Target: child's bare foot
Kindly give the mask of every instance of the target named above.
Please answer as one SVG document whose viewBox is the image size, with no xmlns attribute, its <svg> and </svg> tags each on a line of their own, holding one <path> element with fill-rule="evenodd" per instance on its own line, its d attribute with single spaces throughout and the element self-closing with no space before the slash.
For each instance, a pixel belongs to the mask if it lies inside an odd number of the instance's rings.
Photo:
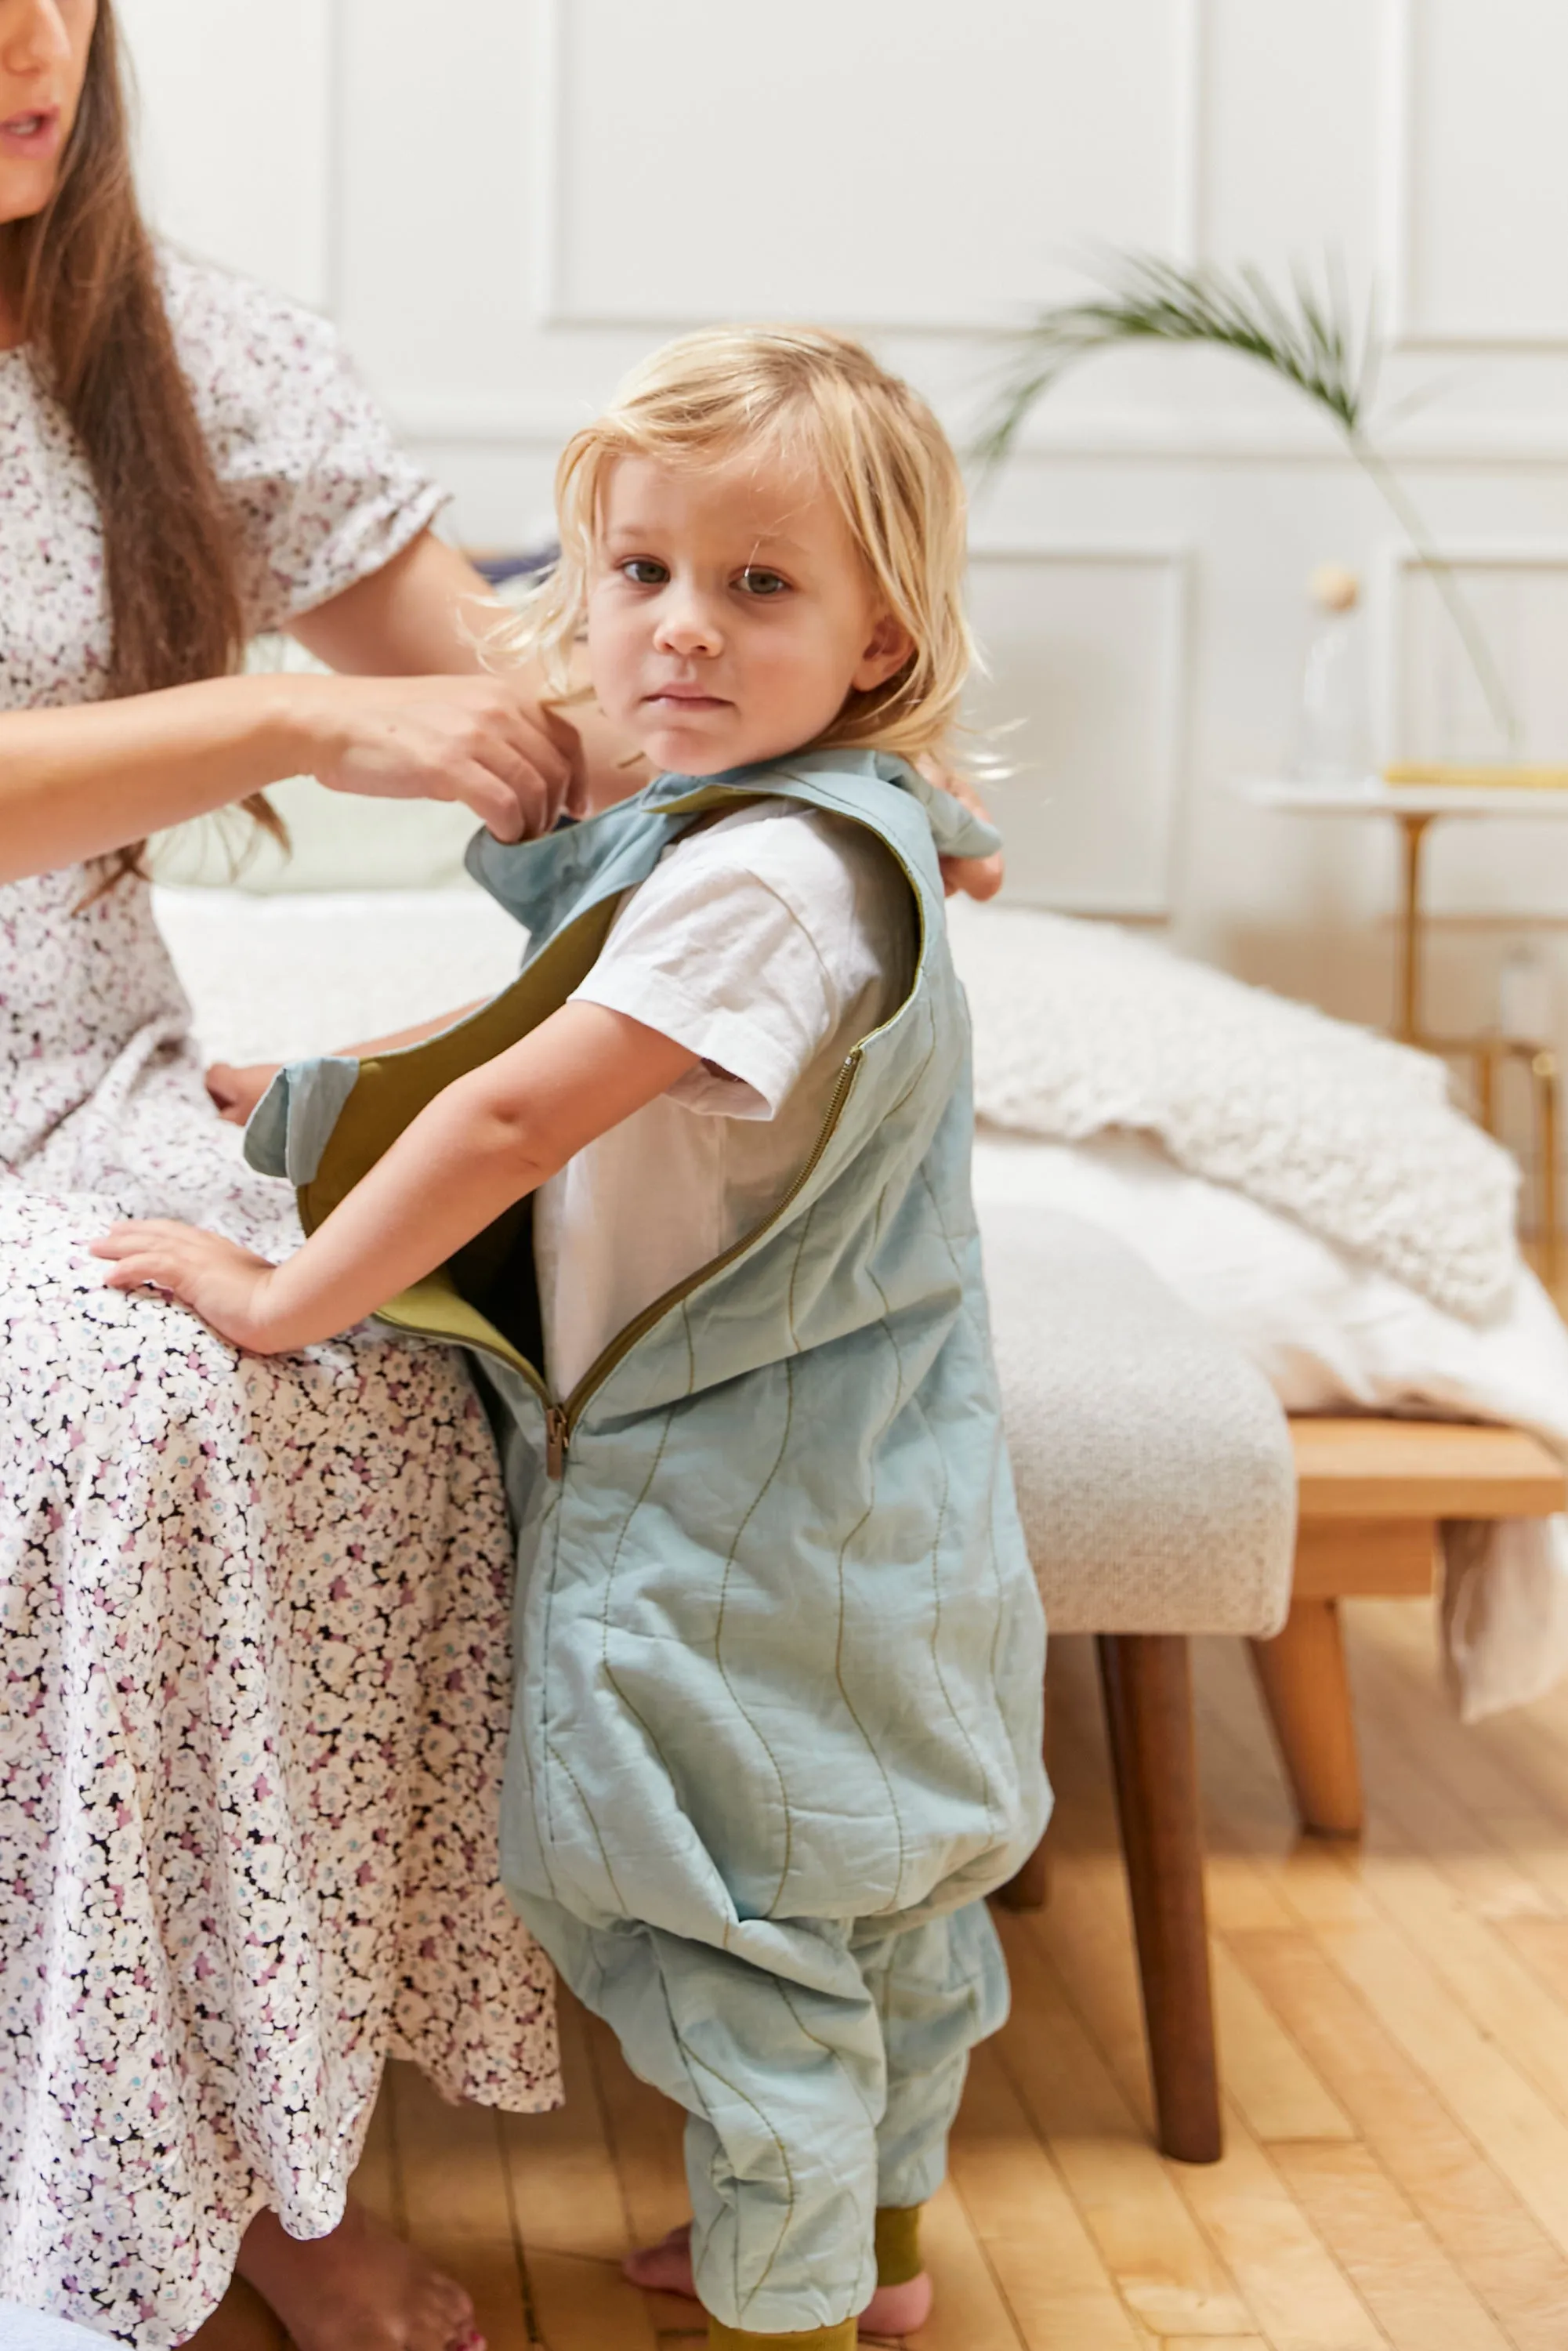
<svg viewBox="0 0 1568 2351">
<path fill-rule="evenodd" d="M 690 2245 L 690 2222 L 674 2229 L 656 2245 L 633 2251 L 622 2262 L 623 2274 L 643 2291 L 671 2293 L 696 2300 Z M 896 2336 L 916 2331 L 928 2318 L 933 2300 L 933 2286 L 928 2273 L 922 2272 L 915 2278 L 894 2285 L 879 2286 L 858 2319 L 861 2331 L 869 2335 Z"/>
<path fill-rule="evenodd" d="M 470 2299 L 457 2284 L 432 2267 L 419 2252 L 350 2203 L 343 2222 L 325 2238 L 305 2241 L 287 2236 L 274 2212 L 263 2212 L 252 2222 L 242 2243 L 236 2268 L 279 2317 L 298 2351 L 486 2351 Z"/>
</svg>

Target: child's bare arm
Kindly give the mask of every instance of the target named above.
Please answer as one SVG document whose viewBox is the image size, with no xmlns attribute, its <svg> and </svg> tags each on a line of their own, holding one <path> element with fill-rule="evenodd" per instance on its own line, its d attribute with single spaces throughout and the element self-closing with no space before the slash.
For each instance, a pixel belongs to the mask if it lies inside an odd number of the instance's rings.
<svg viewBox="0 0 1568 2351">
<path fill-rule="evenodd" d="M 431 1102 L 298 1253 L 277 1268 L 208 1232 L 168 1221 L 118 1224 L 93 1250 L 115 1261 L 109 1283 L 122 1290 L 150 1285 L 183 1300 L 224 1336 L 259 1353 L 291 1351 L 350 1327 L 434 1269 L 591 1141 L 664 1092 L 695 1062 L 692 1051 L 626 1015 L 588 1003 L 566 1005 L 522 1042 L 446 1089 Z"/>
</svg>

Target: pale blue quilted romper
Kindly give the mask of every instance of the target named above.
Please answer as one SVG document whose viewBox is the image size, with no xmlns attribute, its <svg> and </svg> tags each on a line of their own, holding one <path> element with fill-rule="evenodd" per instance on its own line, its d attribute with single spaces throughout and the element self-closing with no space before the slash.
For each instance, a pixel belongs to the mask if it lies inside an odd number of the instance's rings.
<svg viewBox="0 0 1568 2351">
<path fill-rule="evenodd" d="M 524 1917 L 579 1995 L 614 2026 L 633 2068 L 685 2108 L 697 2286 L 706 2308 L 733 2328 L 784 2333 L 832 2325 L 863 2307 L 874 2286 L 873 2208 L 921 2203 L 939 2182 L 969 2049 L 1005 2016 L 1006 1974 L 983 1897 L 1016 1870 L 1041 1834 L 1050 1802 L 1040 1761 L 1044 1628 L 1005 1457 L 968 1173 L 971 1121 L 967 1015 L 948 953 L 936 850 L 979 854 L 995 838 L 895 759 L 825 751 L 703 782 L 665 776 L 624 807 L 521 849 L 477 841 L 473 870 L 532 933 L 531 956 L 514 989 L 443 1039 L 375 1062 L 324 1061 L 287 1071 L 252 1123 L 252 1156 L 300 1182 L 307 1223 L 318 1220 L 427 1095 L 561 1003 L 597 954 L 615 904 L 695 814 L 766 794 L 839 812 L 872 827 L 902 866 L 917 900 L 921 951 L 906 1001 L 849 1056 L 814 1155 L 770 1222 L 622 1333 L 568 1399 L 548 1397 L 530 1353 L 527 1229 L 498 1233 L 389 1310 L 389 1320 L 466 1339 L 496 1399 L 518 1534 L 514 1716 L 503 1812 L 503 1876 Z"/>
</svg>

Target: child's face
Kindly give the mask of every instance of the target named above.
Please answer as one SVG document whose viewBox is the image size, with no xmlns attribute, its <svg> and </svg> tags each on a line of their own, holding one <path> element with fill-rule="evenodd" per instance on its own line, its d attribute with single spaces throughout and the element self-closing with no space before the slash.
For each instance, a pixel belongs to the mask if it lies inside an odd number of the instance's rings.
<svg viewBox="0 0 1568 2351">
<path fill-rule="evenodd" d="M 589 664 L 595 693 L 607 716 L 633 738 L 656 768 L 700 777 L 782 756 L 810 741 L 831 724 L 852 691 L 870 691 L 895 674 L 912 651 L 909 638 L 881 608 L 838 505 L 819 479 L 783 465 L 739 459 L 697 470 L 628 455 L 615 461 L 606 482 L 588 612 Z"/>
</svg>

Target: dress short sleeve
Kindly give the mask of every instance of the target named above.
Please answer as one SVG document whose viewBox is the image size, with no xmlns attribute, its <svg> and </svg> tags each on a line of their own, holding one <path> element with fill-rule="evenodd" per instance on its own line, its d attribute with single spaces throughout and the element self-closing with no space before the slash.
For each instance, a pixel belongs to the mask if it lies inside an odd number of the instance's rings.
<svg viewBox="0 0 1568 2351">
<path fill-rule="evenodd" d="M 250 633 L 276 629 L 378 570 L 431 522 L 444 496 L 398 446 L 380 409 L 354 371 L 328 320 L 284 297 L 216 268 L 165 256 L 165 298 L 177 347 L 234 522 L 239 549 L 241 591 Z"/>
</svg>

